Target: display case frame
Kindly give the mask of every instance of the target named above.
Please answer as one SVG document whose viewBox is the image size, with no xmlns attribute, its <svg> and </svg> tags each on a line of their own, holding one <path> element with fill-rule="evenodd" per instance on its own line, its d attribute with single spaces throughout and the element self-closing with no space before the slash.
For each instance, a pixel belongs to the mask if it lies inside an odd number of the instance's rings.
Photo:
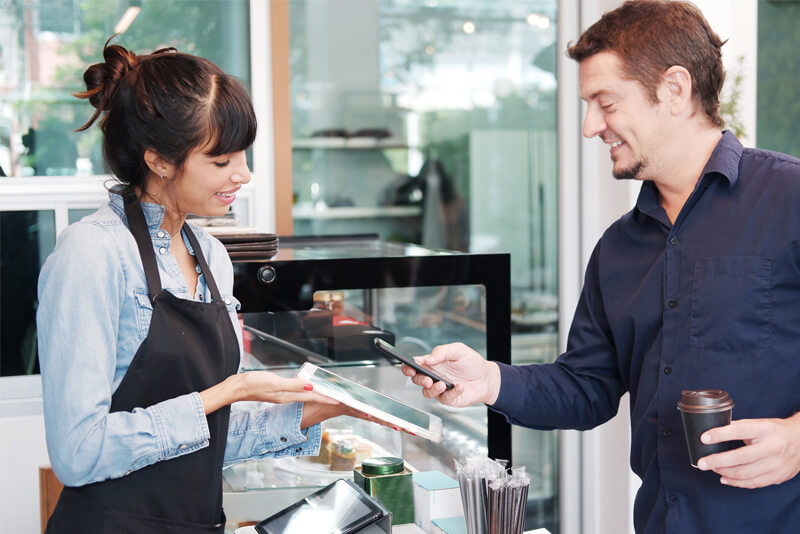
<svg viewBox="0 0 800 534">
<path fill-rule="evenodd" d="M 240 313 L 272 311 L 308 310 L 312 307 L 314 292 L 328 290 L 407 288 L 429 286 L 462 285 L 481 285 L 485 289 L 486 359 L 510 364 L 511 344 L 510 255 L 502 253 L 482 254 L 429 249 L 414 245 L 381 241 L 376 234 L 348 236 L 298 237 L 280 237 L 278 254 L 270 259 L 234 260 L 234 295 L 241 303 Z M 511 460 L 511 426 L 502 415 L 487 408 L 487 445 L 489 457 Z"/>
</svg>

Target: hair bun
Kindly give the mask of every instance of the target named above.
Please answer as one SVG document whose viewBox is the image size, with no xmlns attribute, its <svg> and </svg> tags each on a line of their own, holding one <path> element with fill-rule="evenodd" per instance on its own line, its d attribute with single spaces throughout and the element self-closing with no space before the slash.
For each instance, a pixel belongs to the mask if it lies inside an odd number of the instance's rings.
<svg viewBox="0 0 800 534">
<path fill-rule="evenodd" d="M 138 64 L 138 57 L 132 52 L 119 45 L 111 45 L 104 48 L 103 55 L 106 62 L 96 64 L 89 67 L 84 74 L 84 78 L 87 88 L 86 93 L 92 106 L 99 110 L 107 110 L 109 101 L 119 85 L 120 80 Z"/>
<path fill-rule="evenodd" d="M 121 80 L 139 64 L 139 59 L 136 54 L 119 45 L 108 45 L 113 36 L 106 43 L 103 50 L 104 62 L 92 65 L 85 71 L 83 76 L 87 89 L 84 91 L 73 93 L 76 97 L 89 100 L 95 111 L 91 118 L 81 127 L 77 131 L 85 130 L 97 119 L 101 112 L 109 110 L 114 96 Z"/>
</svg>

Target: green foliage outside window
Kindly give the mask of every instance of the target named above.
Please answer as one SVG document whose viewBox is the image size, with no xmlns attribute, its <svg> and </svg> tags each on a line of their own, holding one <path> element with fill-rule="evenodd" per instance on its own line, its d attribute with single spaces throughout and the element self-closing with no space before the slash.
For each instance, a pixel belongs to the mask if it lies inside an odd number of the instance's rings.
<svg viewBox="0 0 800 534">
<path fill-rule="evenodd" d="M 756 143 L 761 148 L 770 149 L 800 157 L 800 68 L 800 3 L 774 0 L 760 0 L 758 8 L 757 127 Z"/>
</svg>

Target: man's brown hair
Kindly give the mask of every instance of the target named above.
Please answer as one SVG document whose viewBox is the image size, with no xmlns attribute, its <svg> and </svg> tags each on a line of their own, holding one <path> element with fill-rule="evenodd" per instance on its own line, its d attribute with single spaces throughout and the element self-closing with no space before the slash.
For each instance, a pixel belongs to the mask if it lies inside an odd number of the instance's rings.
<svg viewBox="0 0 800 534">
<path fill-rule="evenodd" d="M 621 59 L 623 75 L 641 83 L 653 103 L 658 102 L 656 91 L 664 73 L 670 66 L 682 66 L 691 74 L 693 97 L 698 106 L 715 126 L 721 126 L 725 123 L 719 114 L 719 94 L 724 82 L 724 71 L 721 58 L 721 47 L 724 43 L 711 28 L 698 8 L 688 2 L 664 0 L 629 0 L 619 7 L 604 14 L 602 18 L 583 33 L 575 44 L 568 47 L 568 56 L 579 62 L 599 52 L 610 51 Z"/>
</svg>

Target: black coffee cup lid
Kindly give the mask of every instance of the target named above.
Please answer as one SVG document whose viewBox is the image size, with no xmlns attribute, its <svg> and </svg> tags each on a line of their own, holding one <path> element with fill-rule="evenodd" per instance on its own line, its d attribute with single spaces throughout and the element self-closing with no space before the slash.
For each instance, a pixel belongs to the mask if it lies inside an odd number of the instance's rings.
<svg viewBox="0 0 800 534">
<path fill-rule="evenodd" d="M 698 413 L 706 413 L 717 412 L 733 408 L 734 404 L 728 393 L 722 390 L 709 389 L 707 390 L 683 390 L 681 393 L 681 398 L 677 406 L 680 411 Z"/>
</svg>

